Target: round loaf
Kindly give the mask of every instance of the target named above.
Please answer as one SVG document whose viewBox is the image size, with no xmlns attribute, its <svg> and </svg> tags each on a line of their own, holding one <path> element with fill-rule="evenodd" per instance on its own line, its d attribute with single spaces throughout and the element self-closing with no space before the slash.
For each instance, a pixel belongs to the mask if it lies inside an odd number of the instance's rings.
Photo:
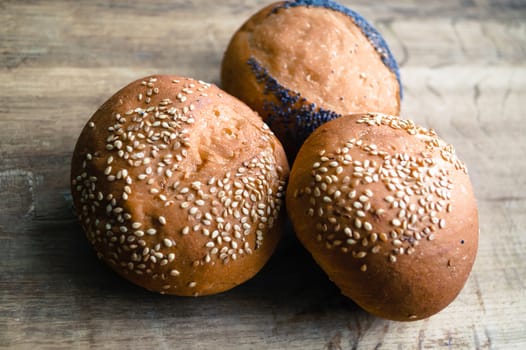
<svg viewBox="0 0 526 350">
<path fill-rule="evenodd" d="M 287 209 L 299 240 L 342 292 L 370 313 L 388 319 L 406 321 L 422 319 L 437 313 L 453 301 L 465 284 L 475 259 L 479 233 L 477 207 L 466 167 L 456 156 L 453 147 L 440 139 L 435 132 L 415 125 L 412 121 L 381 114 L 346 115 L 323 125 L 310 136 L 300 150 L 291 171 L 287 193 Z"/>
<path fill-rule="evenodd" d="M 275 133 L 284 146 L 290 161 L 294 159 L 299 148 L 310 133 L 320 125 L 343 114 L 377 112 L 398 115 L 400 110 L 401 87 L 397 63 L 381 35 L 359 14 L 330 0 L 299 0 L 275 3 L 266 7 L 247 20 L 232 38 L 223 58 L 221 76 L 222 88 L 239 98 L 259 113 Z"/>
<path fill-rule="evenodd" d="M 71 180 L 73 199 L 82 226 L 101 259 L 126 279 L 149 290 L 183 296 L 212 294 L 230 289 L 254 276 L 270 257 L 280 238 L 283 218 L 281 214 L 283 192 L 289 169 L 285 154 L 280 143 L 257 114 L 241 102 L 212 85 L 200 81 L 173 76 L 151 76 L 133 82 L 118 92 L 100 107 L 81 132 L 72 159 Z"/>
</svg>

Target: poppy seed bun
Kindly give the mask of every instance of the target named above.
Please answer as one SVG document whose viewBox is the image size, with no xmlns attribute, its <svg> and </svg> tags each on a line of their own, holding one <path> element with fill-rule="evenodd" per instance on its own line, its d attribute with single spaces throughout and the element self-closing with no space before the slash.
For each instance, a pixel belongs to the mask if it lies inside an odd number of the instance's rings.
<svg viewBox="0 0 526 350">
<path fill-rule="evenodd" d="M 422 319 L 437 313 L 453 301 L 467 280 L 476 256 L 479 229 L 476 203 L 465 165 L 456 157 L 453 147 L 440 139 L 435 132 L 415 125 L 412 121 L 381 114 L 365 114 L 344 116 L 324 124 L 310 136 L 300 150 L 291 171 L 287 193 L 287 208 L 298 238 L 341 291 L 367 311 L 383 318 L 405 321 Z"/>
<path fill-rule="evenodd" d="M 241 102 L 212 85 L 200 81 L 172 76 L 150 76 L 136 81 L 123 88 L 100 107 L 81 132 L 73 154 L 71 176 L 73 199 L 82 226 L 101 259 L 123 277 L 140 286 L 153 291 L 184 296 L 214 294 L 230 289 L 254 276 L 268 260 L 281 236 L 282 216 L 280 212 L 283 192 L 289 169 L 282 146 L 258 115 Z"/>
<path fill-rule="evenodd" d="M 377 112 L 398 115 L 400 110 L 401 86 L 397 64 L 382 36 L 359 14 L 333 1 L 321 0 L 299 0 L 275 3 L 261 10 L 245 22 L 232 38 L 223 58 L 221 76 L 222 88 L 243 101 L 260 114 L 283 144 L 289 159 L 293 160 L 299 148 L 309 134 L 320 125 L 343 114 Z"/>
</svg>

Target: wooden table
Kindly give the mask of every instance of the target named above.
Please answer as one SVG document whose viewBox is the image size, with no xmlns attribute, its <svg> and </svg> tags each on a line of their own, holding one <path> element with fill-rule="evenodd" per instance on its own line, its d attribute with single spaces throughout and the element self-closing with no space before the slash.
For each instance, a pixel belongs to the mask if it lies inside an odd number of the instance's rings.
<svg viewBox="0 0 526 350">
<path fill-rule="evenodd" d="M 246 18 L 269 1 L 154 0 L 131 5 L 127 2 L 85 1 L 12 1 L 1 1 L 0 7 L 0 348 L 33 349 L 47 348 L 267 349 L 406 349 L 418 348 L 491 349 L 526 349 L 526 109 L 526 2 L 513 0 L 343 1 L 369 19 L 383 33 L 401 64 L 404 87 L 403 115 L 435 129 L 456 148 L 469 167 L 479 205 L 481 229 L 480 247 L 474 269 L 462 293 L 446 310 L 429 319 L 411 323 L 390 322 L 370 316 L 339 294 L 290 233 L 263 271 L 247 283 L 224 294 L 201 298 L 177 298 L 146 292 L 119 278 L 96 258 L 63 196 L 68 193 L 69 164 L 74 142 L 86 120 L 114 91 L 136 78 L 153 73 L 175 73 L 218 83 L 221 58 L 230 36 Z"/>
</svg>

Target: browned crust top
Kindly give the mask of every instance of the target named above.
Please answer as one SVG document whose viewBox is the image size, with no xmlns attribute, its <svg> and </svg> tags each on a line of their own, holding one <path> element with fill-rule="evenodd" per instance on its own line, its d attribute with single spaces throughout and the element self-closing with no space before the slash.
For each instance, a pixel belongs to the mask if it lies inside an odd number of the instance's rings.
<svg viewBox="0 0 526 350">
<path fill-rule="evenodd" d="M 200 81 L 173 76 L 151 76 L 136 81 L 119 91 L 94 114 L 81 133 L 74 152 L 71 177 L 73 197 L 79 217 L 89 239 L 101 257 L 121 275 L 149 289 L 181 295 L 209 294 L 230 288 L 255 274 L 268 258 L 277 243 L 280 234 L 277 223 L 288 169 L 288 165 L 281 145 L 259 117 L 242 103 L 214 86 Z"/>
</svg>

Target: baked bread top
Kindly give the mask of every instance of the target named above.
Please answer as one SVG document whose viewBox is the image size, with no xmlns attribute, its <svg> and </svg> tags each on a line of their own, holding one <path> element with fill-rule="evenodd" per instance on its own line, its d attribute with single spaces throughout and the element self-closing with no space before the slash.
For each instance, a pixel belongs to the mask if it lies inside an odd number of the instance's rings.
<svg viewBox="0 0 526 350">
<path fill-rule="evenodd" d="M 99 108 L 82 131 L 74 151 L 71 177 L 74 202 L 84 230 L 102 259 L 124 277 L 148 289 L 178 295 L 196 295 L 216 293 L 230 288 L 253 276 L 268 259 L 280 237 L 280 209 L 288 168 L 284 152 L 279 142 L 258 115 L 241 102 L 212 85 L 200 81 L 174 76 L 151 76 L 136 81 L 123 88 Z"/>
<path fill-rule="evenodd" d="M 320 125 L 343 114 L 353 113 L 378 112 L 399 115 L 401 88 L 398 66 L 384 39 L 365 19 L 355 12 L 331 1 L 291 1 L 272 4 L 252 16 L 234 35 L 225 53 L 222 65 L 222 87 L 245 102 L 261 115 L 282 142 L 291 161 L 307 136 Z"/>
<path fill-rule="evenodd" d="M 342 292 L 368 311 L 382 317 L 398 320 L 414 320 L 428 317 L 448 305 L 461 290 L 471 270 L 476 254 L 478 242 L 478 223 L 477 206 L 465 164 L 458 159 L 452 146 L 440 139 L 435 132 L 418 126 L 411 121 L 380 114 L 344 116 L 324 124 L 310 136 L 300 150 L 291 172 L 287 195 L 287 208 L 298 238 L 328 275 L 340 288 Z"/>
</svg>

